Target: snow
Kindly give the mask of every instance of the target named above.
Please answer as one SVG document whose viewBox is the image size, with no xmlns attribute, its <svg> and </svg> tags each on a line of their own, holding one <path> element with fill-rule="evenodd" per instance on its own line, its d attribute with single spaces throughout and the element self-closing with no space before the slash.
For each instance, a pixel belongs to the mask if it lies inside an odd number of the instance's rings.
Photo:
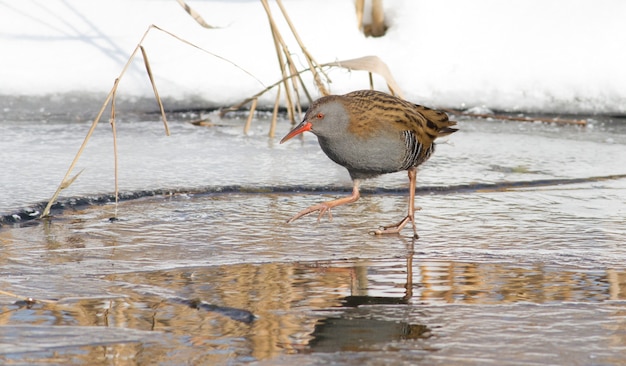
<svg viewBox="0 0 626 366">
<path fill-rule="evenodd" d="M 626 3 L 620 0 L 509 0 L 388 0 L 384 2 L 389 30 L 383 38 L 366 38 L 357 28 L 353 0 L 282 0 L 307 49 L 319 63 L 377 55 L 387 64 L 407 99 L 423 104 L 453 108 L 481 108 L 524 112 L 624 114 L 626 110 Z M 106 1 L 66 0 L 0 1 L 0 101 L 8 96 L 85 95 L 105 96 L 149 26 L 153 24 L 209 52 L 229 60 L 249 72 L 253 77 L 228 63 L 156 29 L 150 30 L 143 44 L 147 53 L 161 96 L 180 101 L 208 101 L 222 105 L 237 103 L 281 78 L 266 15 L 260 1 L 187 1 L 214 29 L 201 28 L 175 0 L 110 0 Z M 153 93 L 139 53 L 121 82 L 118 98 L 150 97 Z M 330 69 L 331 92 L 338 93 L 369 87 L 367 72 Z M 306 68 L 306 63 L 274 1 L 270 0 L 273 14 L 300 68 Z M 276 95 L 272 91 L 261 98 L 260 104 L 271 105 Z M 375 77 L 375 88 L 386 90 L 383 78 Z"/>
</svg>

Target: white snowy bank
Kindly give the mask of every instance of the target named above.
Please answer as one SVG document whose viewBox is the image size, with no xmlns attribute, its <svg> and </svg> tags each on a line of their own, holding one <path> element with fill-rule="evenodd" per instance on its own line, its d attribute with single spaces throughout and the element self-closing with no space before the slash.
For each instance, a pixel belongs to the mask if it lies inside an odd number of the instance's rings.
<svg viewBox="0 0 626 366">
<path fill-rule="evenodd" d="M 388 65 L 407 99 L 428 105 L 461 108 L 480 106 L 501 110 L 535 112 L 624 114 L 626 110 L 626 2 L 619 0 L 509 0 L 385 0 L 386 21 L 390 29 L 383 38 L 365 38 L 357 28 L 353 0 L 284 0 L 284 4 L 308 50 L 321 63 L 376 54 Z M 253 74 L 258 80 L 227 63 L 153 29 L 144 44 L 162 97 L 182 100 L 204 100 L 224 105 L 238 102 L 280 79 L 275 52 L 266 15 L 260 1 L 187 1 L 209 24 L 223 28 L 210 30 L 200 27 L 175 0 L 119 0 L 97 1 L 76 0 L 0 1 L 0 105 L 4 96 L 36 96 L 71 93 L 106 94 L 149 25 L 154 24 L 235 63 Z M 139 56 L 122 81 L 117 98 L 150 97 L 153 93 Z M 368 86 L 367 73 L 334 69 L 330 71 L 332 93 L 341 93 Z M 260 102 L 271 105 L 275 94 L 269 92 Z M 292 52 L 299 55 L 297 44 L 287 37 Z M 375 87 L 386 90 L 382 78 L 375 78 Z M 271 0 L 274 15 L 280 19 L 280 11 Z M 295 57 L 304 69 L 307 62 L 300 56 Z M 282 35 L 288 35 L 288 27 L 281 22 Z"/>
</svg>

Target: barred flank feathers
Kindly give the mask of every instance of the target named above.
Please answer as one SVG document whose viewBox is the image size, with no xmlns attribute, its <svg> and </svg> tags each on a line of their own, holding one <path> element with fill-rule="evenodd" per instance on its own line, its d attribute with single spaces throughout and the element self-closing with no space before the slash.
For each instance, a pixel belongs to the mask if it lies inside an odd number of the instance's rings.
<svg viewBox="0 0 626 366">
<path fill-rule="evenodd" d="M 407 156 L 403 165 L 404 169 L 421 164 L 429 158 L 434 149 L 434 140 L 439 137 L 446 136 L 458 130 L 452 127 L 457 123 L 449 120 L 447 114 L 441 111 L 418 105 L 382 92 L 371 90 L 362 90 L 349 93 L 344 96 L 335 96 L 350 106 L 350 111 L 362 118 L 357 120 L 349 128 L 351 133 L 366 138 L 377 132 L 377 126 L 384 121 L 391 121 L 389 128 L 395 129 L 404 136 L 407 147 Z M 364 113 L 371 110 L 376 113 Z"/>
</svg>

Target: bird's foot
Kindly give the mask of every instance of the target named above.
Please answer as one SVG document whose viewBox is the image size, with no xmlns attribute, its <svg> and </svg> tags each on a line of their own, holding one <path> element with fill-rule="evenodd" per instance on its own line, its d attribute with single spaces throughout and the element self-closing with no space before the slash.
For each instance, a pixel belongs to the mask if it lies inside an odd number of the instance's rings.
<svg viewBox="0 0 626 366">
<path fill-rule="evenodd" d="M 319 211 L 318 220 L 317 218 L 318 224 L 321 220 L 321 219 L 325 213 L 329 213 L 328 214 L 329 221 L 332 221 L 332 217 L 331 208 L 332 206 L 326 203 L 322 203 L 315 205 L 311 206 L 299 212 L 287 221 L 287 223 L 291 223 L 296 220 L 304 216 L 314 212 Z"/>
<path fill-rule="evenodd" d="M 325 213 L 328 213 L 329 221 L 333 221 L 332 220 L 331 208 L 341 205 L 354 202 L 359 199 L 360 196 L 358 188 L 358 180 L 355 180 L 354 183 L 352 195 L 345 197 L 317 204 L 309 207 L 301 211 L 288 220 L 287 223 L 290 223 L 308 214 L 319 211 L 318 220 L 317 218 L 318 224 L 321 220 L 321 219 Z"/>
<path fill-rule="evenodd" d="M 376 230 L 372 232 L 375 236 L 376 235 L 399 234 L 404 227 L 408 222 L 412 223 L 414 234 L 414 238 L 417 239 L 418 237 L 416 226 L 414 221 L 414 217 L 412 215 L 408 215 L 395 225 L 383 226 Z"/>
</svg>

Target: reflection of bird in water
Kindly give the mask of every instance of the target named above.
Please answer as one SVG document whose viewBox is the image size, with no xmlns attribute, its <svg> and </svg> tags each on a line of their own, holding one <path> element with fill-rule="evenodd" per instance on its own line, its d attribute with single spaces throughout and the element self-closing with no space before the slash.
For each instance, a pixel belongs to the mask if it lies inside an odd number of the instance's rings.
<svg viewBox="0 0 626 366">
<path fill-rule="evenodd" d="M 309 130 L 316 135 L 322 149 L 329 158 L 347 169 L 353 181 L 353 191 L 351 196 L 314 205 L 299 212 L 287 222 L 291 222 L 307 214 L 319 211 L 318 221 L 326 212 L 332 220 L 331 208 L 358 200 L 360 196 L 359 185 L 361 180 L 384 174 L 407 170 L 410 185 L 408 215 L 397 224 L 383 227 L 375 231 L 375 234 L 399 233 L 408 222 L 412 223 L 415 238 L 417 234 L 414 218 L 414 201 L 416 181 L 416 167 L 426 161 L 434 151 L 436 138 L 450 134 L 458 130 L 452 127 L 457 123 L 448 120 L 448 116 L 443 112 L 420 106 L 382 92 L 370 90 L 350 92 L 345 95 L 333 95 L 320 98 L 311 105 L 305 115 L 304 120 L 282 139 L 282 143 L 299 134 Z"/>
<path fill-rule="evenodd" d="M 362 294 L 346 296 L 341 302 L 341 308 L 345 309 L 342 314 L 322 319 L 318 321 L 311 335 L 312 339 L 308 342 L 308 348 L 316 352 L 325 352 L 329 353 L 343 351 L 366 351 L 370 347 L 375 350 L 377 345 L 399 340 L 428 339 L 432 334 L 431 329 L 423 324 L 417 324 L 401 321 L 372 318 L 371 308 L 359 306 L 364 305 L 407 305 L 413 295 L 412 271 L 414 250 L 414 245 L 412 241 L 406 259 L 406 281 L 405 285 L 406 291 L 404 297 L 378 296 L 368 296 L 366 291 Z M 367 281 L 367 274 L 363 278 L 355 273 L 358 283 L 353 284 L 360 289 L 367 289 L 368 284 L 361 281 Z M 352 269 L 358 272 L 362 270 L 367 272 L 369 266 L 359 266 Z"/>
</svg>

